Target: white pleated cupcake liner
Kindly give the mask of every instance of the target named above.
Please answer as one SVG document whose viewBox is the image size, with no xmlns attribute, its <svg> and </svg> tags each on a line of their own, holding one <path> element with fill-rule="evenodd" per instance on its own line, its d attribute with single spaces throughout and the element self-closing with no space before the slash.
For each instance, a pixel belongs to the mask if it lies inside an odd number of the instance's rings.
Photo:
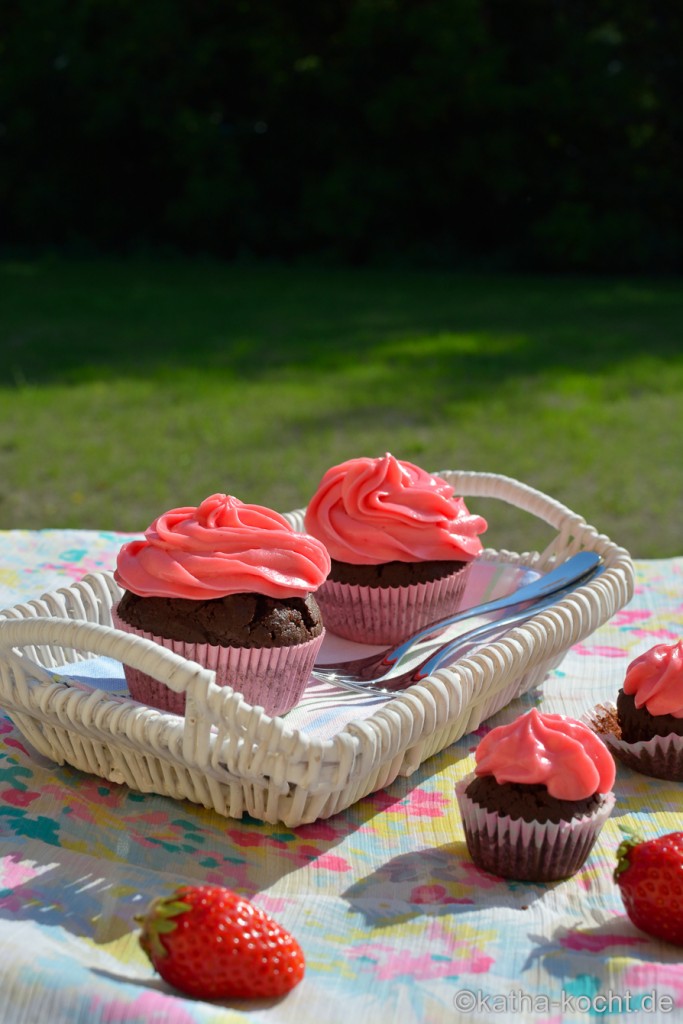
<svg viewBox="0 0 683 1024">
<path fill-rule="evenodd" d="M 656 736 L 649 740 L 630 743 L 623 740 L 612 732 L 604 731 L 604 716 L 616 716 L 616 704 L 601 705 L 597 706 L 585 716 L 585 721 L 599 736 L 618 760 L 642 774 L 671 781 L 683 781 L 683 736 L 672 734 L 665 736 Z"/>
<path fill-rule="evenodd" d="M 316 599 L 321 610 L 326 629 L 345 639 L 370 644 L 390 644 L 397 643 L 426 626 L 458 611 L 463 597 L 472 563 L 470 562 L 455 572 L 439 580 L 396 587 L 373 587 L 327 580 L 316 592 Z"/>
<path fill-rule="evenodd" d="M 121 619 L 116 605 L 112 610 L 112 622 L 117 629 L 146 638 L 216 673 L 216 685 L 227 686 L 240 693 L 249 704 L 262 707 L 267 715 L 274 717 L 290 710 L 297 704 L 306 686 L 324 638 L 324 629 L 318 637 L 297 645 L 266 648 L 247 648 L 191 643 L 169 639 L 132 627 Z M 124 664 L 124 671 L 130 694 L 133 699 L 159 709 L 184 715 L 186 700 L 185 693 L 177 693 L 160 681 L 139 670 Z"/>
<path fill-rule="evenodd" d="M 468 850 L 474 862 L 485 871 L 500 877 L 523 881 L 548 882 L 561 880 L 575 874 L 585 863 L 604 824 L 610 815 L 615 803 L 614 792 L 606 793 L 604 803 L 590 815 L 559 822 L 528 822 L 482 808 L 464 792 L 476 775 L 471 774 L 456 785 L 455 790 L 462 818 Z"/>
</svg>

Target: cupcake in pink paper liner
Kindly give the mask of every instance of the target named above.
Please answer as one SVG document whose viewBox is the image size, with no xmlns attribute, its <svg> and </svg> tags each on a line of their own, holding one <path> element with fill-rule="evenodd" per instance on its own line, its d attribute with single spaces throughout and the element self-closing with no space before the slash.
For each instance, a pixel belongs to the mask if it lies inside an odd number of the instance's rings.
<svg viewBox="0 0 683 1024">
<path fill-rule="evenodd" d="M 381 458 L 355 458 L 328 469 L 307 506 L 304 529 L 323 543 L 332 557 L 330 575 L 317 594 L 326 628 L 346 639 L 373 644 L 395 643 L 429 624 L 457 611 L 463 596 L 471 563 L 483 551 L 479 535 L 488 527 L 483 517 L 471 514 L 448 482 L 388 453 Z"/>
<path fill-rule="evenodd" d="M 566 878 L 577 872 L 585 862 L 614 805 L 615 762 L 606 746 L 585 724 L 565 716 L 539 713 L 535 708 L 509 724 L 494 729 L 483 738 L 475 751 L 476 771 L 456 784 L 456 795 L 462 816 L 468 852 L 481 869 L 502 877 L 535 882 L 547 882 Z"/>
<path fill-rule="evenodd" d="M 683 640 L 669 644 L 657 644 L 633 660 L 629 665 L 615 705 L 599 705 L 586 717 L 589 723 L 619 760 L 643 774 L 673 781 L 683 781 Z"/>
<path fill-rule="evenodd" d="M 314 593 L 329 573 L 330 559 L 325 547 L 313 538 L 296 532 L 278 512 L 223 494 L 213 494 L 198 505 L 170 510 L 157 518 L 146 531 L 144 539 L 125 543 L 119 552 L 114 577 L 125 592 L 111 614 L 116 628 L 147 638 L 215 672 L 217 684 L 239 691 L 250 704 L 260 706 L 271 716 L 282 714 L 296 705 L 307 682 L 325 633 Z M 152 706 L 183 715 L 186 694 L 178 694 L 161 682 L 129 666 L 124 667 L 131 697 Z"/>
</svg>

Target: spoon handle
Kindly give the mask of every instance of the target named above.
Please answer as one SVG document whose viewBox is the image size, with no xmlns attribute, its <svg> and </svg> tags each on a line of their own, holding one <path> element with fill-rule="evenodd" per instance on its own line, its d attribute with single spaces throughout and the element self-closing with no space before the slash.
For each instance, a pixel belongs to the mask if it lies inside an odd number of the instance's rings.
<svg viewBox="0 0 683 1024">
<path fill-rule="evenodd" d="M 383 663 L 389 665 L 395 664 L 417 643 L 450 626 L 473 616 L 487 615 L 505 608 L 549 595 L 556 595 L 567 586 L 573 586 L 581 579 L 594 570 L 601 560 L 599 555 L 591 551 L 581 551 L 545 575 L 510 594 L 463 611 L 424 628 L 384 654 Z"/>
<path fill-rule="evenodd" d="M 489 635 L 509 628 L 556 604 L 561 598 L 575 591 L 578 585 L 583 585 L 589 582 L 603 571 L 603 566 L 595 565 L 592 571 L 586 574 L 578 583 L 575 581 L 535 602 L 532 606 L 515 610 L 495 621 L 483 624 L 466 632 L 441 648 L 433 655 L 410 676 L 409 681 L 414 683 L 453 661 L 455 653 L 465 646 L 470 646 Z"/>
</svg>

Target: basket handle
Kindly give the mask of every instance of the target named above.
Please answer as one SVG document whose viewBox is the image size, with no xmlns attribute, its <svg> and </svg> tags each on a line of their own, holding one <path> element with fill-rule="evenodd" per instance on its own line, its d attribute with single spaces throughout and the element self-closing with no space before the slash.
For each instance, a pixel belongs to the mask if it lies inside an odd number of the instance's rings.
<svg viewBox="0 0 683 1024">
<path fill-rule="evenodd" d="M 626 549 L 617 545 L 579 515 L 557 500 L 530 486 L 502 474 L 452 471 L 445 471 L 441 474 L 459 493 L 484 498 L 496 498 L 532 514 L 557 530 L 556 536 L 536 558 L 534 564 L 540 567 L 551 566 L 558 560 L 562 561 L 583 548 L 587 547 L 601 554 L 609 573 L 613 570 L 633 576 L 633 567 L 630 554 Z"/>
<path fill-rule="evenodd" d="M 68 647 L 72 649 L 112 658 L 144 672 L 162 682 L 177 693 L 185 692 L 195 680 L 200 687 L 215 682 L 215 673 L 146 638 L 125 633 L 108 626 L 65 618 L 37 617 L 32 619 L 12 620 L 0 620 L 0 648 L 13 648 L 42 645 Z"/>
<path fill-rule="evenodd" d="M 437 474 L 445 479 L 459 491 L 469 496 L 498 499 L 515 506 L 536 516 L 555 528 L 560 529 L 569 520 L 578 526 L 585 525 L 585 519 L 555 499 L 528 485 L 507 476 L 495 473 L 483 473 L 445 470 Z"/>
</svg>

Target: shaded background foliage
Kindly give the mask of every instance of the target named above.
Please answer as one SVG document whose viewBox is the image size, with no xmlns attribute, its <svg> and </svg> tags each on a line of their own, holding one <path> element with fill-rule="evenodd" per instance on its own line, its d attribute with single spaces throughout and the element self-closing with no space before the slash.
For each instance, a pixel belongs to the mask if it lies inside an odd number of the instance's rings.
<svg viewBox="0 0 683 1024">
<path fill-rule="evenodd" d="M 665 0 L 373 0 L 286 0 L 192 0 L 32 0 L 29 4 L 5 1 L 0 12 L 0 198 L 4 249 L 118 253 L 147 247 L 230 258 L 321 259 L 337 262 L 623 272 L 677 271 L 682 257 L 683 179 L 681 168 L 683 7 Z"/>
</svg>

